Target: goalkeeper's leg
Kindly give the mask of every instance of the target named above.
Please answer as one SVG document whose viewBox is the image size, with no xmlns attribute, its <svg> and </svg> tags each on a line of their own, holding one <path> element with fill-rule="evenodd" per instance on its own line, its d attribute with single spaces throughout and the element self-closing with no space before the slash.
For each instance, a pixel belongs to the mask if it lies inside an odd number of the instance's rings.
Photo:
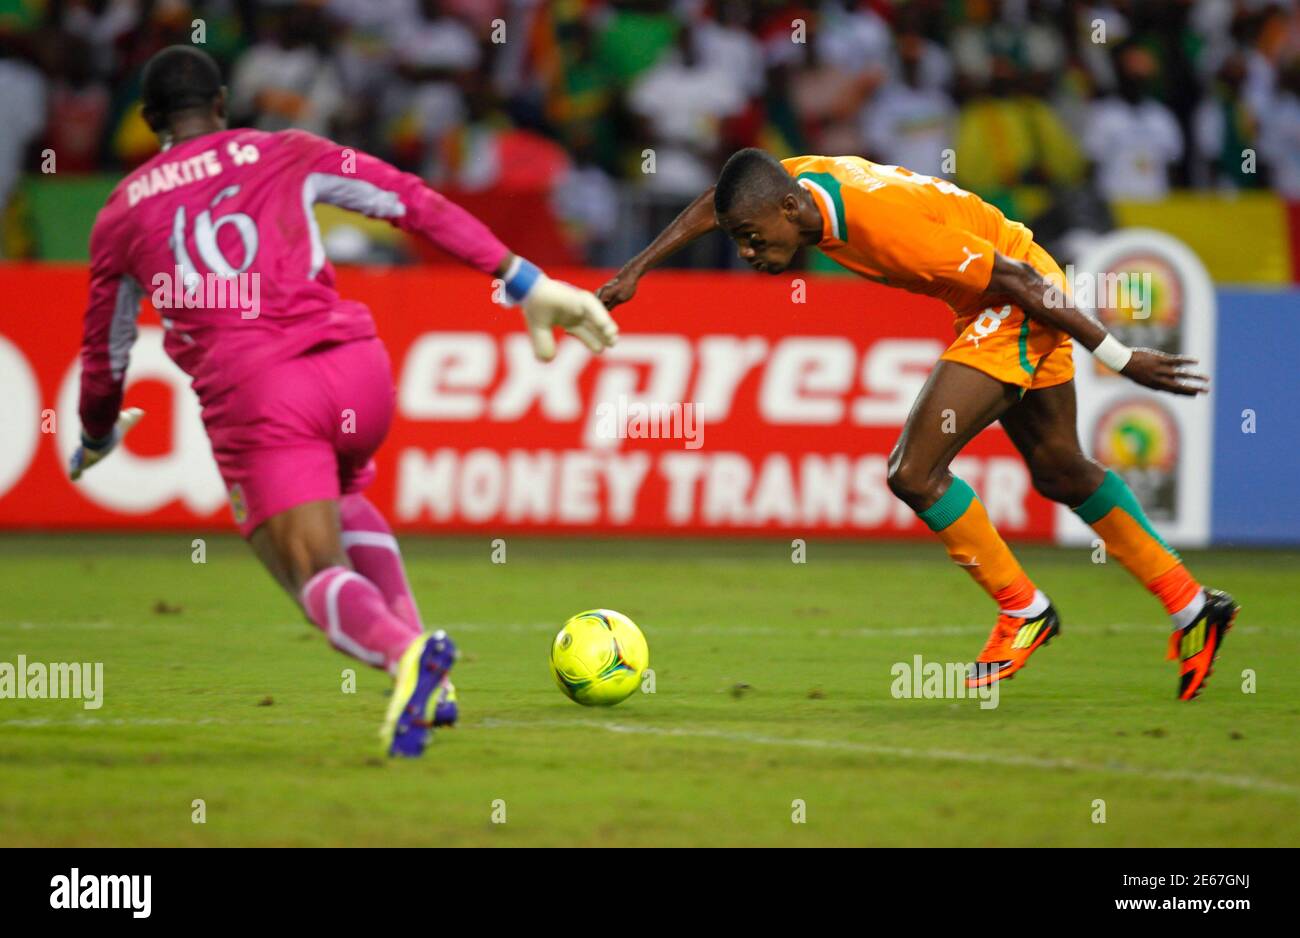
<svg viewBox="0 0 1300 938">
<path fill-rule="evenodd" d="M 343 546 L 338 501 L 319 500 L 292 507 L 269 518 L 253 532 L 249 542 L 276 579 L 298 601 L 309 619 L 325 633 L 334 647 L 370 665 L 394 672 L 402 655 L 420 633 L 392 608 L 379 586 L 354 568 Z"/>
<path fill-rule="evenodd" d="M 354 569 L 343 546 L 338 501 L 327 499 L 305 503 L 272 516 L 251 533 L 250 542 L 275 577 L 295 595 L 310 620 L 325 632 L 332 644 L 341 651 L 393 675 L 396 683 L 381 733 L 388 754 L 414 757 L 424 752 L 432 726 L 453 721 L 439 711 L 447 710 L 448 676 L 455 659 L 455 646 L 442 630 L 424 636 L 393 610 L 378 585 Z"/>
<path fill-rule="evenodd" d="M 423 631 L 421 619 L 405 570 L 399 545 L 385 518 L 365 496 L 357 492 L 341 496 L 339 507 L 342 544 L 354 569 L 376 585 L 390 608 L 416 633 Z"/>
<path fill-rule="evenodd" d="M 343 545 L 355 570 L 375 585 L 383 595 L 390 609 L 402 619 L 417 637 L 424 630 L 413 592 L 410 586 L 397 540 L 383 515 L 359 490 L 342 495 L 339 503 Z M 455 687 L 447 677 L 439 685 L 433 719 L 434 727 L 454 726 L 458 718 L 459 708 Z M 369 477 L 369 466 L 361 474 Z M 369 478 L 357 480 L 363 483 Z"/>
<path fill-rule="evenodd" d="M 439 689 L 454 660 L 454 647 L 444 634 L 423 635 L 396 552 L 369 550 L 391 534 L 380 516 L 359 495 L 375 473 L 372 457 L 386 436 L 395 403 L 389 358 L 379 340 L 367 339 L 333 346 L 272 366 L 205 411 L 205 421 L 220 470 L 229 490 L 237 524 L 269 571 L 338 650 L 395 676 L 397 685 L 385 730 L 390 752 L 412 755 L 422 751 L 435 718 Z"/>
</svg>

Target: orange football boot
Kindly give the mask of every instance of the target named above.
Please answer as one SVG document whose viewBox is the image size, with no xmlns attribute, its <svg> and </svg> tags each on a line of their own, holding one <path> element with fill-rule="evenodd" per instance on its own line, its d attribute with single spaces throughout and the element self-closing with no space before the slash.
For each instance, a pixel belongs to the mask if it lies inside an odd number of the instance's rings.
<svg viewBox="0 0 1300 938">
<path fill-rule="evenodd" d="M 1192 700 L 1198 695 L 1211 674 L 1218 652 L 1240 609 L 1232 596 L 1223 591 L 1206 589 L 1205 594 L 1205 605 L 1195 620 L 1187 626 L 1172 631 L 1167 658 L 1181 661 L 1178 700 Z"/>
<path fill-rule="evenodd" d="M 1012 676 L 1025 665 L 1031 654 L 1061 632 L 1061 623 L 1054 607 L 1049 603 L 1047 609 L 1036 617 L 1026 618 L 1000 614 L 987 642 L 976 661 L 971 667 L 965 682 L 967 688 L 978 688 Z"/>
</svg>

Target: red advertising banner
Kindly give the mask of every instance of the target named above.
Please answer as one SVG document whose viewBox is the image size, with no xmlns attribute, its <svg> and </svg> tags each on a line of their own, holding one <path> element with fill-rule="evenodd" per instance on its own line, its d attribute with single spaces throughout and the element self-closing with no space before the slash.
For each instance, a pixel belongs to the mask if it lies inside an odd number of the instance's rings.
<svg viewBox="0 0 1300 938">
<path fill-rule="evenodd" d="M 340 269 L 340 291 L 371 306 L 393 361 L 399 408 L 370 495 L 399 529 L 414 531 L 546 531 L 675 534 L 777 533 L 891 537 L 920 535 L 925 529 L 886 487 L 886 461 L 913 399 L 952 334 L 950 314 L 941 304 L 854 278 L 660 272 L 646 278 L 635 301 L 615 311 L 624 331 L 618 347 L 596 359 L 572 338 L 563 340 L 553 363 L 536 363 L 516 311 L 491 304 L 489 280 L 469 270 L 421 269 Z M 126 403 L 149 411 L 124 448 L 73 485 L 63 470 L 77 436 L 76 361 L 88 274 L 79 266 L 0 265 L 0 291 L 8 307 L 0 322 L 0 515 L 1 528 L 229 528 L 229 510 L 186 378 L 162 354 L 162 328 L 147 304 L 128 376 Z M 1055 533 L 1052 506 L 1031 491 L 1027 471 L 1000 427 L 981 433 L 953 466 L 979 492 L 994 522 L 1010 537 L 1048 539 Z M 559 274 L 593 289 L 602 280 L 599 271 L 568 271 Z"/>
</svg>

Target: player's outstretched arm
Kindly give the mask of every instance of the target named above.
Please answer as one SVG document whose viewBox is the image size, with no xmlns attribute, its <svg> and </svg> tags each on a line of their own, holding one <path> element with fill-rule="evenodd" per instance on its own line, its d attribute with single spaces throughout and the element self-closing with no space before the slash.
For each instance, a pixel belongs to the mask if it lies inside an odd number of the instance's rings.
<svg viewBox="0 0 1300 938">
<path fill-rule="evenodd" d="M 136 320 L 144 293 L 139 284 L 125 272 L 120 252 L 125 240 L 120 233 L 120 217 L 106 208 L 97 219 L 90 239 L 91 281 L 88 301 L 83 321 L 79 399 L 80 439 L 70 459 L 69 476 L 75 482 L 84 471 L 107 457 L 144 414 L 139 408 L 121 409 L 129 353 L 136 336 Z"/>
<path fill-rule="evenodd" d="M 537 266 L 512 253 L 482 221 L 426 185 L 422 180 L 364 153 L 300 131 L 290 131 L 291 139 L 303 149 L 308 171 L 307 189 L 312 201 L 327 203 L 389 222 L 400 229 L 423 238 L 465 264 L 502 280 L 508 301 L 521 305 L 537 358 L 548 361 L 555 353 L 553 330 L 556 326 L 573 334 L 595 354 L 616 343 L 618 327 L 593 293 L 547 277 Z M 323 252 L 313 259 L 313 277 L 324 262 Z"/>
<path fill-rule="evenodd" d="M 543 361 L 548 361 L 555 356 L 554 327 L 560 327 L 582 341 L 592 353 L 598 354 L 617 341 L 618 329 L 606 309 L 593 293 L 547 277 L 539 268 L 517 255 L 508 254 L 494 273 L 503 281 L 507 297 L 521 306 L 536 356 Z"/>
<path fill-rule="evenodd" d="M 1209 391 L 1208 377 L 1193 370 L 1197 363 L 1195 359 L 1146 348 L 1129 349 L 1110 334 L 1098 320 L 1067 301 L 1061 285 L 1056 285 L 1029 264 L 998 253 L 995 258 L 991 278 L 986 292 L 991 296 L 1010 298 L 1032 318 L 1065 332 L 1085 347 L 1106 366 L 1143 386 L 1180 395 L 1193 396 Z"/>
<path fill-rule="evenodd" d="M 105 437 L 97 439 L 88 436 L 83 430 L 80 443 L 73 452 L 69 467 L 69 476 L 72 481 L 78 481 L 85 471 L 107 457 L 129 431 L 144 415 L 143 409 L 131 407 L 122 410 L 112 429 Z"/>
<path fill-rule="evenodd" d="M 711 186 L 678 215 L 648 246 L 624 265 L 619 272 L 597 291 L 597 297 L 609 310 L 633 298 L 640 277 L 686 245 L 718 228 L 713 206 L 714 187 Z"/>
</svg>

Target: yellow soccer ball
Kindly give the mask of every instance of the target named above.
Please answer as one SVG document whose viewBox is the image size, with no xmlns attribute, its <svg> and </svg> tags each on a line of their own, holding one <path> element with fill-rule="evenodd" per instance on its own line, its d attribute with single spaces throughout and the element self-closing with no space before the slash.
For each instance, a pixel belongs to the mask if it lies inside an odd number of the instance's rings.
<svg viewBox="0 0 1300 938">
<path fill-rule="evenodd" d="M 624 700 L 636 690 L 649 663 L 648 645 L 642 632 L 631 619 L 613 610 L 597 609 L 580 613 L 567 620 L 551 644 L 550 665 L 557 684 L 566 696 L 584 706 L 611 706 Z"/>
</svg>

